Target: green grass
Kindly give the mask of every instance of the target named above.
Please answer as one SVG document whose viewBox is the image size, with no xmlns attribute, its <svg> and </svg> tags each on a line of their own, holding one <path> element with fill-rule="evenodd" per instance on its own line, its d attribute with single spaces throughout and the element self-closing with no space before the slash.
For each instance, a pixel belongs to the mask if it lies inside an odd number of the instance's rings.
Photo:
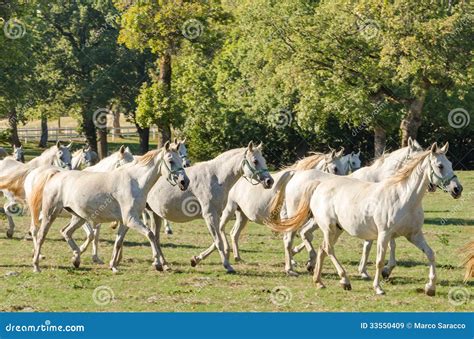
<svg viewBox="0 0 474 339">
<path fill-rule="evenodd" d="M 235 263 L 236 275 L 225 274 L 216 252 L 194 269 L 190 266 L 189 259 L 203 250 L 212 242 L 203 221 L 174 225 L 174 235 L 161 235 L 164 253 L 172 268 L 171 272 L 155 272 L 151 266 L 151 250 L 145 238 L 132 231 L 127 235 L 121 272 L 115 275 L 104 265 L 92 264 L 89 252 L 83 256 L 81 269 L 73 269 L 70 262 L 71 252 L 58 231 L 67 223 L 67 219 L 58 219 L 51 229 L 43 249 L 46 259 L 41 261 L 42 273 L 36 275 L 32 271 L 31 260 L 32 242 L 23 239 L 29 225 L 28 216 L 16 218 L 17 227 L 14 239 L 5 239 L 6 219 L 0 219 L 0 311 L 296 311 L 473 311 L 472 300 L 457 306 L 451 304 L 448 299 L 449 290 L 459 286 L 467 289 L 473 294 L 473 284 L 463 284 L 462 254 L 457 250 L 473 237 L 473 205 L 474 172 L 458 172 L 459 177 L 465 188 L 464 197 L 455 201 L 447 194 L 439 192 L 425 196 L 425 233 L 429 243 L 437 255 L 438 280 L 436 297 L 429 297 L 423 294 L 422 289 L 427 281 L 428 269 L 425 255 L 403 238 L 397 241 L 398 266 L 394 269 L 391 279 L 383 284 L 387 296 L 379 297 L 374 295 L 371 282 L 363 281 L 356 274 L 361 251 L 361 241 L 344 234 L 336 246 L 336 253 L 350 275 L 353 291 L 344 291 L 339 287 L 338 278 L 330 261 L 326 259 L 323 276 L 327 289 L 317 291 L 312 284 L 310 275 L 304 272 L 305 253 L 295 257 L 299 263 L 298 269 L 302 274 L 296 278 L 287 277 L 283 272 L 283 252 L 281 236 L 274 234 L 263 226 L 249 223 L 241 239 L 242 256 L 246 263 Z M 104 224 L 100 244 L 101 256 L 106 262 L 110 259 L 115 232 Z M 110 303 L 101 306 L 94 302 L 93 293 L 98 286 L 106 286 L 113 291 L 114 297 Z M 287 287 L 292 296 L 290 301 L 280 306 L 271 302 L 272 290 L 280 286 Z M 372 251 L 369 270 L 373 275 L 375 251 Z M 81 230 L 76 233 L 76 239 L 83 239 L 85 233 Z M 316 232 L 315 244 L 320 242 L 320 233 Z"/>
</svg>

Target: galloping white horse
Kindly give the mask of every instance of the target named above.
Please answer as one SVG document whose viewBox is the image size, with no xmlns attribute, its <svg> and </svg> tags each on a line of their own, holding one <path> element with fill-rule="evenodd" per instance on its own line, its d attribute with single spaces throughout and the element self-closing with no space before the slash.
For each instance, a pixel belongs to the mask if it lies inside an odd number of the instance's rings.
<svg viewBox="0 0 474 339">
<path fill-rule="evenodd" d="M 450 193 L 455 200 L 461 196 L 462 186 L 453 171 L 451 162 L 445 157 L 449 146 L 447 142 L 441 149 L 434 143 L 429 150 L 414 157 L 393 176 L 378 183 L 372 183 L 348 177 L 337 177 L 321 181 L 314 180 L 301 196 L 301 202 L 295 214 L 288 219 L 274 223 L 273 228 L 283 232 L 297 229 L 312 215 L 315 221 L 323 232 L 324 240 L 318 252 L 318 257 L 313 279 L 319 289 L 324 287 L 321 278 L 322 267 L 325 256 L 329 256 L 341 279 L 340 283 L 344 289 L 350 290 L 351 286 L 345 270 L 336 258 L 333 247 L 341 233 L 345 230 L 351 235 L 367 240 L 377 240 L 376 272 L 373 284 L 375 292 L 379 295 L 385 293 L 380 285 L 380 278 L 389 241 L 394 237 L 404 236 L 424 253 L 429 261 L 429 281 L 425 286 L 426 295 L 435 295 L 436 274 L 434 253 L 425 240 L 422 230 L 424 215 L 422 208 L 422 199 L 430 184 L 437 186 Z"/>
<path fill-rule="evenodd" d="M 147 194 L 159 178 L 163 175 L 172 183 L 178 185 L 181 190 L 185 190 L 189 184 L 189 180 L 182 166 L 182 161 L 175 149 L 167 142 L 161 150 L 150 151 L 138 161 L 123 166 L 109 173 L 78 171 L 71 171 L 63 172 L 56 170 L 45 171 L 33 190 L 31 212 L 34 219 L 38 222 L 40 206 L 42 215 L 41 226 L 32 236 L 36 239 L 33 262 L 34 270 L 39 271 L 39 258 L 42 244 L 51 225 L 64 208 L 72 215 L 69 224 L 60 231 L 73 251 L 73 265 L 78 268 L 80 264 L 80 249 L 72 238 L 73 232 L 87 222 L 91 224 L 119 221 L 128 228 L 133 228 L 148 238 L 152 248 L 154 260 L 153 264 L 157 270 L 162 270 L 164 262 L 153 233 L 140 221 L 140 216 L 145 207 Z"/>
<path fill-rule="evenodd" d="M 369 166 L 361 168 L 348 176 L 351 177 L 372 182 L 378 182 L 393 175 L 411 158 L 423 150 L 416 140 L 408 139 L 408 146 L 395 151 L 389 154 L 385 154 L 380 157 Z M 284 195 L 285 206 L 289 216 L 297 209 L 300 200 L 300 196 L 302 189 L 306 183 L 314 179 L 323 180 L 317 173 L 306 172 L 304 173 L 298 173 L 290 184 L 280 193 Z M 298 253 L 305 247 L 310 255 L 307 265 L 308 271 L 313 271 L 316 257 L 312 244 L 313 234 L 318 225 L 311 220 L 302 227 L 299 233 L 303 242 L 292 250 L 292 254 Z M 369 279 L 366 270 L 366 264 L 368 257 L 368 251 L 372 242 L 364 242 L 363 263 L 361 274 L 364 279 Z M 395 246 L 394 241 L 390 241 L 390 258 L 389 265 L 395 262 Z M 287 234 L 286 238 L 290 243 L 295 235 Z M 284 199 L 280 198 L 281 202 Z"/>
<path fill-rule="evenodd" d="M 334 151 L 328 154 L 316 153 L 299 160 L 293 165 L 285 168 L 273 175 L 275 182 L 273 189 L 265 189 L 259 185 L 255 185 L 244 178 L 239 179 L 229 192 L 226 206 L 222 214 L 219 226 L 219 230 L 224 241 L 225 252 L 229 253 L 229 247 L 225 232 L 225 225 L 235 213 L 236 221 L 231 232 L 232 247 L 235 261 L 241 261 L 238 243 L 240 235 L 249 220 L 256 223 L 261 224 L 270 216 L 270 202 L 277 192 L 281 189 L 282 185 L 290 181 L 295 171 L 318 168 L 330 173 L 342 175 L 345 167 L 340 160 L 343 153 L 343 149 L 337 153 Z M 287 273 L 292 274 L 292 272 Z"/>
<path fill-rule="evenodd" d="M 249 180 L 260 183 L 267 189 L 272 188 L 273 180 L 266 167 L 266 162 L 261 153 L 262 145 L 255 147 L 251 141 L 247 147 L 235 149 L 225 152 L 212 160 L 195 164 L 187 169 L 187 173 L 191 179 L 190 188 L 185 192 L 181 192 L 169 186 L 163 178 L 159 180 L 150 192 L 147 202 L 148 208 L 152 210 L 152 226 L 159 245 L 159 233 L 161 225 L 161 219 L 165 218 L 175 222 L 185 222 L 200 218 L 204 219 L 214 242 L 211 247 L 197 256 L 192 256 L 191 265 L 195 266 L 212 252 L 215 245 L 218 250 L 224 267 L 228 273 L 235 273 L 224 250 L 223 240 L 218 230 L 220 217 L 227 201 L 228 192 L 238 179 L 243 176 Z M 120 237 L 115 245 L 114 253 L 120 253 L 123 241 Z M 117 255 L 111 262 L 116 265 L 122 255 Z M 122 229 L 118 231 L 123 235 L 126 231 Z"/>
<path fill-rule="evenodd" d="M 26 178 L 31 171 L 38 167 L 49 165 L 71 169 L 71 157 L 70 148 L 72 144 L 66 146 L 62 146 L 59 141 L 53 146 L 46 150 L 38 157 L 25 164 L 15 159 L 21 159 L 22 159 L 23 150 L 22 147 L 14 148 L 15 160 L 13 157 L 8 157 L 0 161 L 0 172 L 3 176 L 0 176 L 0 189 L 9 200 L 9 204 L 5 207 L 7 211 L 11 205 L 16 204 L 17 199 L 21 201 L 25 200 L 24 184 Z M 7 231 L 7 236 L 12 238 L 15 226 L 13 220 L 10 216 L 9 221 L 9 228 Z"/>
</svg>

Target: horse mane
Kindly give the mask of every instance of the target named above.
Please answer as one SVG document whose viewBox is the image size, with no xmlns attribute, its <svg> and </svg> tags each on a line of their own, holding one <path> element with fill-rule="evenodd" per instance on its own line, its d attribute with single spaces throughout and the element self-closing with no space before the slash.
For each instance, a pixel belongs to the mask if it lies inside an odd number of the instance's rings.
<svg viewBox="0 0 474 339">
<path fill-rule="evenodd" d="M 238 148 L 229 150 L 220 154 L 213 158 L 209 160 L 205 161 L 198 162 L 193 165 L 193 167 L 200 164 L 218 161 L 224 158 L 238 154 L 242 154 L 242 158 L 244 153 L 247 148 L 245 147 L 241 148 Z"/>
<path fill-rule="evenodd" d="M 149 164 L 157 155 L 162 153 L 162 150 L 160 149 L 158 150 L 152 150 L 148 152 L 142 156 L 137 160 L 136 161 L 137 164 L 143 165 L 145 166 Z"/>
<path fill-rule="evenodd" d="M 393 184 L 401 182 L 407 179 L 411 176 L 413 172 L 426 158 L 426 157 L 430 155 L 431 151 L 432 150 L 428 150 L 416 156 L 411 160 L 409 161 L 401 168 L 391 177 L 387 180 Z"/>
<path fill-rule="evenodd" d="M 313 152 L 312 155 L 300 159 L 292 165 L 282 168 L 282 170 L 306 170 L 315 168 L 316 166 L 320 161 L 325 159 L 326 155 L 327 154 L 317 152 Z"/>
<path fill-rule="evenodd" d="M 72 155 L 72 157 L 80 156 L 78 155 L 84 150 L 80 149 L 78 150 L 76 150 Z"/>
<path fill-rule="evenodd" d="M 369 166 L 374 166 L 378 167 L 382 165 L 385 162 L 386 158 L 391 154 L 385 151 L 382 154 L 375 158 L 373 160 L 370 164 Z"/>
</svg>

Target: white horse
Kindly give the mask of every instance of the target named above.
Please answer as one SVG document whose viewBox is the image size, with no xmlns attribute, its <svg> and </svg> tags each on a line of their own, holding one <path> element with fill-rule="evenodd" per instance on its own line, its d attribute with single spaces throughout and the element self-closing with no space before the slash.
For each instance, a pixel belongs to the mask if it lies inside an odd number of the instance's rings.
<svg viewBox="0 0 474 339">
<path fill-rule="evenodd" d="M 408 146 L 395 151 L 389 154 L 384 154 L 376 160 L 370 166 L 361 168 L 348 176 L 367 181 L 378 182 L 387 178 L 393 175 L 411 158 L 423 150 L 416 140 L 409 139 Z M 300 194 L 307 183 L 314 179 L 323 180 L 317 173 L 305 172 L 307 173 L 298 173 L 291 184 L 280 193 L 285 195 L 284 199 L 286 206 L 287 212 L 291 215 L 296 209 L 300 201 Z M 310 255 L 310 257 L 306 265 L 308 271 L 313 271 L 315 263 L 315 253 L 312 245 L 313 233 L 317 229 L 317 225 L 311 220 L 302 227 L 299 233 L 302 239 L 301 244 L 297 246 L 292 250 L 292 254 L 298 254 L 302 249 L 306 248 Z M 364 259 L 361 274 L 364 279 L 369 279 L 366 270 L 366 265 L 368 257 L 368 251 L 372 242 L 365 241 L 363 249 L 364 249 L 362 258 Z M 390 241 L 390 258 L 389 265 L 395 262 L 395 246 L 394 241 Z M 295 235 L 287 234 L 286 239 L 291 242 Z"/>
<path fill-rule="evenodd" d="M 164 179 L 160 179 L 150 192 L 147 202 L 147 208 L 152 209 L 152 227 L 159 245 L 159 234 L 162 217 L 177 222 L 187 222 L 199 218 L 203 218 L 213 239 L 213 244 L 205 251 L 198 255 L 191 258 L 191 266 L 195 266 L 212 252 L 215 246 L 218 250 L 224 267 L 229 274 L 235 272 L 228 260 L 228 256 L 224 249 L 223 240 L 218 229 L 220 217 L 227 201 L 227 197 L 230 189 L 237 181 L 242 176 L 256 184 L 261 183 L 267 190 L 273 186 L 273 180 L 266 167 L 266 162 L 261 153 L 262 145 L 255 147 L 251 141 L 248 147 L 235 149 L 225 152 L 212 160 L 195 164 L 187 169 L 187 173 L 191 179 L 190 188 L 185 192 L 181 192 L 168 185 Z M 123 241 L 120 237 L 115 244 L 114 252 L 120 253 Z M 121 254 L 113 258 L 113 264 L 120 260 Z M 125 230 L 119 230 L 123 237 Z"/>
<path fill-rule="evenodd" d="M 70 148 L 72 144 L 63 147 L 58 140 L 57 144 L 46 150 L 38 157 L 25 164 L 16 159 L 22 159 L 23 151 L 23 147 L 14 147 L 14 152 L 15 158 L 8 157 L 0 161 L 0 172 L 3 176 L 0 176 L 0 188 L 9 201 L 5 207 L 5 211 L 18 209 L 12 207 L 17 204 L 17 201 L 25 201 L 24 183 L 26 178 L 31 171 L 38 167 L 49 165 L 54 165 L 60 167 L 71 168 L 71 157 Z M 9 227 L 7 231 L 7 237 L 11 238 L 13 236 L 15 224 L 7 211 Z"/>
<path fill-rule="evenodd" d="M 42 245 L 49 228 L 63 209 L 67 210 L 72 216 L 69 224 L 60 231 L 73 251 L 73 265 L 78 268 L 80 264 L 80 249 L 72 238 L 73 232 L 87 222 L 91 224 L 119 221 L 127 228 L 133 228 L 148 238 L 152 248 L 154 260 L 153 264 L 158 271 L 163 269 L 164 261 L 156 242 L 154 234 L 140 221 L 140 216 L 145 207 L 148 193 L 159 178 L 164 175 L 170 183 L 178 185 L 181 190 L 185 190 L 189 184 L 189 180 L 182 166 L 182 161 L 174 148 L 167 142 L 162 149 L 148 152 L 139 161 L 128 164 L 108 173 L 79 171 L 65 171 L 51 170 L 43 172 L 42 177 L 35 186 L 31 201 L 31 213 L 37 223 L 41 206 L 42 217 L 40 229 L 34 232 L 33 237 L 36 241 L 33 261 L 34 271 L 39 272 L 39 258 Z"/>
<path fill-rule="evenodd" d="M 347 173 L 352 173 L 358 170 L 361 166 L 360 153 L 360 149 L 359 152 L 355 153 L 356 152 L 352 152 L 346 155 L 342 156 L 340 160 L 344 168 L 344 173 L 349 174 Z"/>
<path fill-rule="evenodd" d="M 72 170 L 81 170 L 79 169 L 90 167 L 94 165 L 99 162 L 99 159 L 97 154 L 94 150 L 93 152 L 92 148 L 88 145 L 73 153 L 71 165 L 72 165 Z"/>
<path fill-rule="evenodd" d="M 334 151 L 328 154 L 316 153 L 297 161 L 294 165 L 287 167 L 272 175 L 275 181 L 275 184 L 272 189 L 265 189 L 259 185 L 255 185 L 244 178 L 239 179 L 229 192 L 226 206 L 222 214 L 219 226 L 219 230 L 224 241 L 224 247 L 227 254 L 229 251 L 229 247 L 225 232 L 226 223 L 235 215 L 236 220 L 231 232 L 232 247 L 235 261 L 241 261 L 238 242 L 242 231 L 245 227 L 249 220 L 256 223 L 261 224 L 270 217 L 270 205 L 271 201 L 275 195 L 292 177 L 295 171 L 318 168 L 330 173 L 336 174 L 337 172 L 342 175 L 345 167 L 340 160 L 343 153 L 343 149 L 337 153 Z"/>
<path fill-rule="evenodd" d="M 426 295 L 435 295 L 436 274 L 434 253 L 425 240 L 422 230 L 424 215 L 422 208 L 422 199 L 430 184 L 437 186 L 450 193 L 455 200 L 461 196 L 462 186 L 453 171 L 451 162 L 445 157 L 449 146 L 447 142 L 440 150 L 435 142 L 429 150 L 417 155 L 393 176 L 378 183 L 368 182 L 348 177 L 338 177 L 321 181 L 313 181 L 310 187 L 302 195 L 298 209 L 292 217 L 273 224 L 274 228 L 280 231 L 290 231 L 298 228 L 312 215 L 315 221 L 323 232 L 324 240 L 318 252 L 318 257 L 313 279 L 319 289 L 324 287 L 321 278 L 322 267 L 325 256 L 329 256 L 341 279 L 340 283 L 344 289 L 350 290 L 351 286 L 345 270 L 335 256 L 334 246 L 341 233 L 345 231 L 352 236 L 367 240 L 377 240 L 376 272 L 373 284 L 376 295 L 385 294 L 379 283 L 388 244 L 393 237 L 404 236 L 427 256 L 430 269 L 428 282 L 425 286 Z"/>
<path fill-rule="evenodd" d="M 0 160 L 1 160 L 9 155 L 7 151 L 2 147 L 0 147 Z"/>
<path fill-rule="evenodd" d="M 186 140 L 186 138 L 182 140 L 179 140 L 175 137 L 174 142 L 175 145 L 179 145 L 178 152 L 183 162 L 183 167 L 186 168 L 190 166 L 191 166 L 191 161 L 189 160 L 187 148 L 185 144 Z M 171 224 L 167 219 L 164 219 L 165 227 L 165 233 L 169 235 L 172 235 L 173 233 L 172 229 Z"/>
</svg>

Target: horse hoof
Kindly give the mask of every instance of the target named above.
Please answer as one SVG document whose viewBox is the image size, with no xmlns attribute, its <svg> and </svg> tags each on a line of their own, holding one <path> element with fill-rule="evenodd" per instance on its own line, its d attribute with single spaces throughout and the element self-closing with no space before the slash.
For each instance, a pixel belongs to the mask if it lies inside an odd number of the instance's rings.
<svg viewBox="0 0 474 339">
<path fill-rule="evenodd" d="M 235 268 L 234 270 L 230 265 L 226 267 L 225 267 L 227 275 L 228 274 L 236 274 Z"/>
<path fill-rule="evenodd" d="M 364 280 L 371 280 L 371 278 L 367 273 L 363 272 L 361 274 L 361 279 Z"/>
<path fill-rule="evenodd" d="M 391 273 L 389 269 L 388 268 L 384 268 L 381 273 L 383 278 L 383 279 L 387 279 L 389 278 Z"/>
<path fill-rule="evenodd" d="M 169 266 L 165 264 L 164 266 L 163 264 L 163 271 L 168 272 L 170 272 L 172 270 Z"/>
<path fill-rule="evenodd" d="M 299 275 L 300 274 L 292 270 L 287 270 L 286 272 L 287 276 L 292 277 L 298 277 Z"/>
<path fill-rule="evenodd" d="M 327 287 L 322 283 L 316 283 L 316 288 L 319 289 L 324 289 Z"/>
<path fill-rule="evenodd" d="M 160 264 L 153 264 L 153 267 L 158 271 L 162 272 L 163 270 L 163 266 Z"/>
<path fill-rule="evenodd" d="M 167 229 L 166 232 L 167 235 L 173 235 L 173 231 L 171 229 Z"/>
<path fill-rule="evenodd" d="M 311 264 L 312 263 L 307 263 L 306 268 L 308 272 L 313 273 L 315 268 L 315 265 Z"/>
<path fill-rule="evenodd" d="M 379 289 L 377 290 L 376 291 L 376 295 L 385 295 L 385 292 L 383 290 Z"/>
<path fill-rule="evenodd" d="M 13 236 L 13 231 L 9 232 L 11 231 L 7 231 L 6 234 L 7 238 L 11 239 Z"/>
<path fill-rule="evenodd" d="M 234 257 L 234 261 L 237 262 L 244 262 L 244 260 L 239 257 Z"/>
<path fill-rule="evenodd" d="M 435 296 L 436 292 L 435 288 L 431 287 L 425 286 L 425 292 L 427 296 Z"/>
<path fill-rule="evenodd" d="M 352 290 L 351 284 L 349 283 L 340 283 L 340 284 L 343 289 L 344 290 L 348 290 L 348 291 Z"/>
<path fill-rule="evenodd" d="M 75 268 L 79 268 L 80 266 L 80 259 L 73 257 L 72 259 L 72 263 Z"/>
<path fill-rule="evenodd" d="M 197 257 L 195 256 L 193 256 L 190 261 L 191 262 L 191 266 L 194 267 L 196 267 L 198 263 Z"/>
<path fill-rule="evenodd" d="M 93 263 L 101 265 L 105 264 L 104 263 L 98 256 L 93 256 L 92 259 Z"/>
<path fill-rule="evenodd" d="M 120 272 L 119 271 L 116 267 L 111 267 L 112 273 L 116 274 Z"/>
<path fill-rule="evenodd" d="M 34 267 L 33 270 L 34 273 L 40 273 L 41 271 L 42 270 L 38 267 Z"/>
</svg>

